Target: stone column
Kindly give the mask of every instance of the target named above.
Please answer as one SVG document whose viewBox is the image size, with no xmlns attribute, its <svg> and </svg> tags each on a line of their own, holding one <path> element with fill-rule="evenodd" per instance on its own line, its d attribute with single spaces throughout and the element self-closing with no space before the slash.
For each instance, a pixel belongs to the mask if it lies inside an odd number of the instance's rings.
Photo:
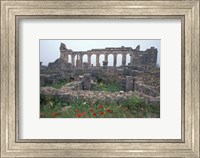
<svg viewBox="0 0 200 158">
<path fill-rule="evenodd" d="M 108 54 L 105 54 L 105 61 L 108 61 Z"/>
<path fill-rule="evenodd" d="M 116 67 L 117 63 L 117 54 L 114 54 L 114 67 Z"/>
<path fill-rule="evenodd" d="M 64 57 L 65 62 L 68 63 L 68 54 L 65 54 Z"/>
<path fill-rule="evenodd" d="M 133 76 L 126 76 L 126 91 L 133 91 L 134 84 L 133 81 Z"/>
<path fill-rule="evenodd" d="M 83 77 L 83 90 L 90 90 L 91 86 L 91 75 L 89 74 L 84 74 Z"/>
<path fill-rule="evenodd" d="M 129 55 L 131 56 L 130 65 L 133 65 L 134 63 L 134 56 L 135 56 L 133 52 Z"/>
<path fill-rule="evenodd" d="M 108 61 L 103 61 L 103 68 L 106 69 L 107 69 L 108 63 Z"/>
<path fill-rule="evenodd" d="M 80 67 L 84 66 L 83 65 L 83 57 L 81 53 L 80 58 Z"/>
<path fill-rule="evenodd" d="M 64 52 L 66 51 L 60 51 L 60 58 L 64 58 Z"/>
<path fill-rule="evenodd" d="M 99 59 L 99 54 L 96 54 L 96 66 L 99 67 L 100 66 Z"/>
<path fill-rule="evenodd" d="M 123 53 L 122 56 L 122 65 L 125 66 L 126 64 L 126 53 Z"/>
<path fill-rule="evenodd" d="M 88 54 L 88 59 L 89 67 L 91 67 L 91 56 L 92 55 Z"/>
<path fill-rule="evenodd" d="M 72 61 L 72 66 L 75 66 L 75 55 L 73 54 L 71 55 Z"/>
</svg>

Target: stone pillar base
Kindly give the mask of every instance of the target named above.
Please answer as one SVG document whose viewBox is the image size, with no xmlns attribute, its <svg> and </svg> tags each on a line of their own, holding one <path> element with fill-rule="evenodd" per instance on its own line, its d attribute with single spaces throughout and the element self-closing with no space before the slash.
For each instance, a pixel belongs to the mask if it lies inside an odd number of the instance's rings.
<svg viewBox="0 0 200 158">
<path fill-rule="evenodd" d="M 91 75 L 89 74 L 84 74 L 83 77 L 83 90 L 90 90 L 91 86 Z"/>
<path fill-rule="evenodd" d="M 134 84 L 133 81 L 133 76 L 126 76 L 126 91 L 133 91 Z"/>
</svg>

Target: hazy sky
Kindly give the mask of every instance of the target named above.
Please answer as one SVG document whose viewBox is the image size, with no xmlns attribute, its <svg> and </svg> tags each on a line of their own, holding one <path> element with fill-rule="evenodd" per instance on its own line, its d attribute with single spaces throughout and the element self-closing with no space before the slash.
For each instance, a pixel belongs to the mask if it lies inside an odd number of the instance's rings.
<svg viewBox="0 0 200 158">
<path fill-rule="evenodd" d="M 158 49 L 158 53 L 157 64 L 160 65 L 160 40 L 45 40 L 47 39 L 43 40 L 44 39 L 40 40 L 40 61 L 43 62 L 43 65 L 48 65 L 49 62 L 53 62 L 60 57 L 60 49 L 59 51 L 60 44 L 61 42 L 65 44 L 67 48 L 67 49 L 71 49 L 74 51 L 85 51 L 93 49 L 111 47 L 119 47 L 123 46 L 127 47 L 131 47 L 134 49 L 138 46 L 136 45 L 140 45 L 140 50 L 145 50 L 151 47 L 154 47 Z"/>
</svg>

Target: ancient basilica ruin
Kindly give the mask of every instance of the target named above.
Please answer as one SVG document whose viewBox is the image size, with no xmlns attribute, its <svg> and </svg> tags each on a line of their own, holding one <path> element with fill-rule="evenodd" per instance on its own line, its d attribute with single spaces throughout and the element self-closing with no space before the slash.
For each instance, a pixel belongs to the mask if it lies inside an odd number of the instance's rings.
<svg viewBox="0 0 200 158">
<path fill-rule="evenodd" d="M 118 47 L 99 49 L 93 49 L 86 51 L 75 51 L 68 49 L 64 43 L 60 43 L 60 58 L 51 63 L 46 66 L 42 65 L 42 61 L 40 64 L 40 78 L 41 92 L 42 94 L 55 95 L 61 97 L 65 97 L 66 95 L 77 96 L 77 95 L 84 98 L 91 98 L 91 96 L 95 98 L 108 99 L 122 100 L 137 93 L 137 95 L 141 96 L 144 100 L 150 104 L 155 105 L 160 105 L 160 69 L 157 65 L 157 58 L 158 52 L 156 48 L 152 47 L 143 51 L 144 50 L 140 50 L 139 44 L 136 48 L 122 46 Z M 108 92 L 96 91 L 92 88 L 99 82 L 108 83 L 118 83 L 121 89 L 117 92 Z M 58 89 L 51 88 L 49 87 L 45 87 L 45 85 L 55 84 L 63 80 L 67 81 L 69 83 Z"/>
</svg>

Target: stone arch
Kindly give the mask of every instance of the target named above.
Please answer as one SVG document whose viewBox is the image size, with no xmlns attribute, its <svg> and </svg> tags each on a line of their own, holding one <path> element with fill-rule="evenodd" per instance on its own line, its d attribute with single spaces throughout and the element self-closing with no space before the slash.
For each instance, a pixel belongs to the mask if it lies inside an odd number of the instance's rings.
<svg viewBox="0 0 200 158">
<path fill-rule="evenodd" d="M 99 56 L 99 60 L 100 66 L 103 66 L 103 61 L 105 61 L 105 56 L 106 55 L 102 54 Z"/>
<path fill-rule="evenodd" d="M 88 55 L 86 54 L 83 55 L 83 59 L 82 63 L 87 62 L 88 62 Z"/>
<path fill-rule="evenodd" d="M 122 54 L 118 54 L 117 57 L 117 64 L 116 65 L 117 67 L 122 65 Z"/>
<path fill-rule="evenodd" d="M 96 66 L 96 54 L 92 54 L 91 57 L 91 65 Z"/>
<path fill-rule="evenodd" d="M 108 66 L 114 66 L 114 55 L 113 54 L 109 54 L 108 57 Z"/>
<path fill-rule="evenodd" d="M 68 63 L 72 63 L 72 58 L 70 54 L 68 56 Z"/>
<path fill-rule="evenodd" d="M 131 58 L 130 54 L 126 54 L 126 65 L 127 65 L 131 62 Z"/>
</svg>

